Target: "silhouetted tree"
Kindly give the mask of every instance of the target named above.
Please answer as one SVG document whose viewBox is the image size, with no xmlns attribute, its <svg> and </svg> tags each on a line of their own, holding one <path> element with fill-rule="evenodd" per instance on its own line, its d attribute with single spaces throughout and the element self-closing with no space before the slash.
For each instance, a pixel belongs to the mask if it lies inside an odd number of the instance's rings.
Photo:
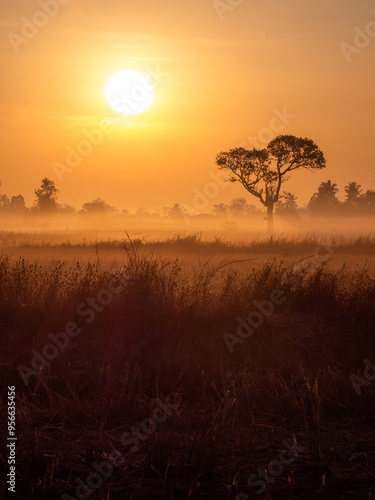
<svg viewBox="0 0 375 500">
<path fill-rule="evenodd" d="M 277 213 L 286 217 L 297 217 L 297 197 L 293 193 L 284 191 L 283 195 L 279 197 L 281 198 L 276 205 Z"/>
<path fill-rule="evenodd" d="M 256 214 L 260 212 L 260 210 L 255 206 L 257 205 L 251 204 L 247 204 L 246 207 L 246 214 L 247 216 Z"/>
<path fill-rule="evenodd" d="M 360 198 L 362 193 L 361 185 L 355 182 L 349 182 L 344 188 L 346 196 L 346 204 L 351 208 L 358 208 L 360 202 Z"/>
<path fill-rule="evenodd" d="M 3 194 L 1 194 L 0 197 L 0 210 L 5 210 L 9 209 L 10 205 L 10 201 L 7 195 Z"/>
<path fill-rule="evenodd" d="M 175 203 L 172 208 L 167 209 L 167 216 L 174 219 L 184 219 L 188 217 L 188 213 L 186 209 L 181 205 L 177 203 Z"/>
<path fill-rule="evenodd" d="M 17 211 L 17 212 L 26 210 L 24 197 L 21 195 L 16 196 L 12 196 L 11 201 L 8 196 L 4 194 L 0 194 L 0 210 L 4 210 Z M 1 187 L 1 183 L 0 181 L 0 185 Z"/>
<path fill-rule="evenodd" d="M 366 214 L 374 214 L 375 212 L 375 190 L 367 190 L 360 198 L 360 202 L 361 212 L 365 213 Z"/>
<path fill-rule="evenodd" d="M 213 212 L 213 214 L 217 217 L 224 218 L 228 216 L 228 212 L 229 208 L 228 205 L 224 204 L 225 203 L 222 203 L 214 205 Z"/>
<path fill-rule="evenodd" d="M 57 193 L 60 191 L 55 187 L 55 182 L 45 177 L 42 181 L 40 188 L 34 191 L 36 196 L 35 207 L 41 211 L 46 212 L 50 212 L 55 210 L 58 208 L 57 199 Z"/>
<path fill-rule="evenodd" d="M 19 196 L 12 196 L 10 204 L 10 209 L 14 211 L 21 212 L 26 210 L 25 201 L 24 197 L 21 195 L 17 195 Z"/>
<path fill-rule="evenodd" d="M 96 198 L 96 199 L 90 202 L 83 204 L 82 208 L 80 211 L 81 214 L 101 214 L 112 213 L 116 211 L 116 209 L 108 204 L 103 200 L 100 198 Z"/>
<path fill-rule="evenodd" d="M 246 199 L 241 197 L 239 197 L 233 199 L 229 207 L 230 214 L 234 217 L 240 217 L 246 215 L 246 210 L 247 206 Z"/>
<path fill-rule="evenodd" d="M 322 182 L 318 188 L 318 192 L 314 193 L 309 202 L 308 207 L 313 213 L 330 212 L 338 209 L 340 202 L 336 196 L 338 191 L 337 184 L 331 182 L 331 179 L 326 182 Z"/>
<path fill-rule="evenodd" d="M 216 162 L 220 169 L 228 170 L 231 174 L 229 181 L 234 182 L 239 181 L 248 192 L 257 198 L 267 209 L 268 232 L 272 237 L 274 233 L 273 216 L 274 205 L 279 201 L 281 185 L 287 180 L 289 173 L 300 168 L 309 170 L 322 169 L 326 167 L 326 161 L 323 153 L 313 141 L 307 138 L 301 138 L 290 135 L 280 135 L 270 142 L 266 149 L 255 149 L 249 150 L 242 148 L 231 149 L 227 152 L 222 152 L 217 155 Z"/>
</svg>

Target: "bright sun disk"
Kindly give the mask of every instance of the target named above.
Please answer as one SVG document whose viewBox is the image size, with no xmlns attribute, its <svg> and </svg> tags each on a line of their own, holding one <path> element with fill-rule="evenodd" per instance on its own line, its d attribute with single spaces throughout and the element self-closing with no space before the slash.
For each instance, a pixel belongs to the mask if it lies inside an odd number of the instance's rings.
<svg viewBox="0 0 375 500">
<path fill-rule="evenodd" d="M 127 116 L 134 115 L 146 111 L 153 104 L 155 96 L 152 78 L 146 73 L 136 70 L 127 69 L 119 71 L 111 75 L 107 84 L 105 91 L 105 97 L 113 110 L 120 114 Z"/>
</svg>

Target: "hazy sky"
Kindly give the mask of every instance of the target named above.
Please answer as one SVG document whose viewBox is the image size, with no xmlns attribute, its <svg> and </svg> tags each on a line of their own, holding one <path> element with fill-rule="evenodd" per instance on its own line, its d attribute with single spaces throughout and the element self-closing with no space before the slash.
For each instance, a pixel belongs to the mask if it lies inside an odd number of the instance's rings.
<svg viewBox="0 0 375 500">
<path fill-rule="evenodd" d="M 375 3 L 369 0 L 188 0 L 59 0 L 4 0 L 1 4 L 0 39 L 1 74 L 0 113 L 2 162 L 0 191 L 12 196 L 22 193 L 30 206 L 43 176 L 53 179 L 60 190 L 60 201 L 77 207 L 99 196 L 119 208 L 163 207 L 179 201 L 192 208 L 198 207 L 194 193 L 203 191 L 212 180 L 209 174 L 216 171 L 215 158 L 218 152 L 255 140 L 264 145 L 281 132 L 312 138 L 326 154 L 327 170 L 315 174 L 305 171 L 295 174 L 284 188 L 296 193 L 301 204 L 307 201 L 322 180 L 333 179 L 339 186 L 341 196 L 346 182 L 356 180 L 366 188 L 375 188 L 374 136 L 375 30 Z M 156 98 L 152 109 L 128 119 L 116 114 L 104 98 L 104 89 L 111 74 L 126 67 L 154 74 Z M 97 141 L 91 152 L 71 171 L 58 178 L 53 167 L 54 161 L 66 165 L 67 147 L 76 150 L 87 133 Z M 239 185 L 231 184 L 216 190 L 211 186 L 209 211 L 213 205 L 244 194 L 250 202 L 258 203 Z M 113 126 L 100 137 L 91 134 L 104 120 Z M 41 14 L 43 4 L 50 14 Z M 342 42 L 348 44 L 344 55 Z M 361 29 L 369 35 L 358 35 Z"/>
</svg>

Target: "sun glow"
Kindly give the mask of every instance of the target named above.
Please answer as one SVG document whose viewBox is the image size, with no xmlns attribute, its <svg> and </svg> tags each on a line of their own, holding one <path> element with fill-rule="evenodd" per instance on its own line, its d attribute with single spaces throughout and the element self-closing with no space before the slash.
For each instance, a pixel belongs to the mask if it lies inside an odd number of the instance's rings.
<svg viewBox="0 0 375 500">
<path fill-rule="evenodd" d="M 153 103 L 155 98 L 153 81 L 150 75 L 136 70 L 127 69 L 116 72 L 110 77 L 105 90 L 105 97 L 113 110 L 120 114 L 127 116 L 134 115 L 146 111 Z"/>
</svg>

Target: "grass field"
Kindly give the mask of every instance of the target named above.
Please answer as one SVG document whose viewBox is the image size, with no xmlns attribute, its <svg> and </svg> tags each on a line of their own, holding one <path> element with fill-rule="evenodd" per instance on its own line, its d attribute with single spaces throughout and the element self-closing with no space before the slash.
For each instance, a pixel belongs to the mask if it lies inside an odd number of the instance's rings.
<svg viewBox="0 0 375 500">
<path fill-rule="evenodd" d="M 57 241 L 15 234 L 15 244 L 5 243 L 0 249 L 0 296 L 2 425 L 6 436 L 7 386 L 16 386 L 17 477 L 18 499 L 228 499 L 371 499 L 375 493 L 375 307 L 375 237 L 323 238 L 316 236 L 230 243 L 217 239 L 205 240 L 200 235 L 178 236 L 155 242 L 132 237 L 93 243 Z M 0 467 L 5 478 L 7 449 L 3 438 Z M 0 498 L 8 498 L 4 480 Z"/>
</svg>

